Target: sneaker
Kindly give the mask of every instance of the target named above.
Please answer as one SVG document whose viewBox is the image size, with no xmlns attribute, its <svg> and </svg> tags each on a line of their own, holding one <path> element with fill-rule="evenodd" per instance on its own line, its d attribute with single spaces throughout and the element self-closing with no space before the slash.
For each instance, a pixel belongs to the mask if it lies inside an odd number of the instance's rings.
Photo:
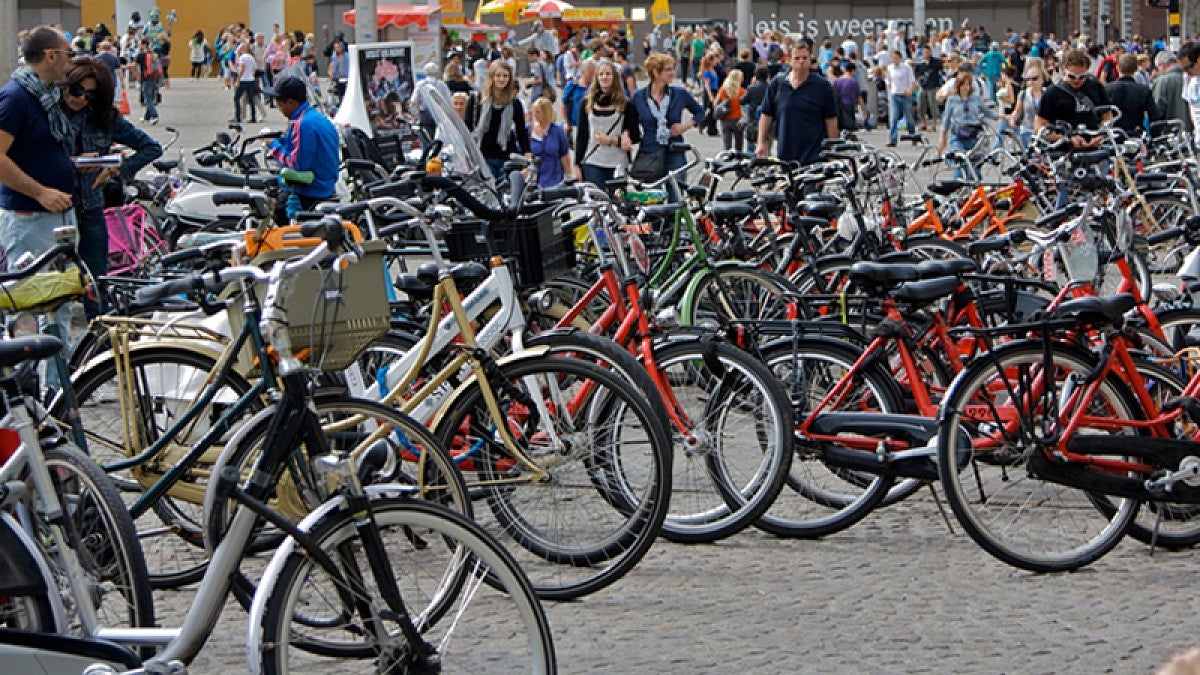
<svg viewBox="0 0 1200 675">
<path fill-rule="evenodd" d="M 897 143 L 893 141 L 889 141 L 886 145 L 886 147 L 896 147 Z"/>
<path fill-rule="evenodd" d="M 159 117 L 155 117 L 151 119 L 149 123 L 152 125 L 157 125 L 159 122 Z"/>
</svg>

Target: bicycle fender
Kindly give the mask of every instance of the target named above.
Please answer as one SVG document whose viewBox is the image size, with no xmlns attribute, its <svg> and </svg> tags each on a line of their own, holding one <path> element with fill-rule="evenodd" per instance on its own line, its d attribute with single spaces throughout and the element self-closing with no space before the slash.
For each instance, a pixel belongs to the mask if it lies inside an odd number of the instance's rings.
<svg viewBox="0 0 1200 675">
<path fill-rule="evenodd" d="M 1176 189 L 1159 189 L 1157 190 L 1147 190 L 1142 192 L 1142 196 L 1148 199 L 1154 198 L 1167 197 L 1178 199 L 1188 204 L 1192 202 L 1189 194 L 1186 190 Z M 1135 199 L 1131 204 L 1129 208 L 1136 209 L 1140 207 L 1139 202 Z"/>
<path fill-rule="evenodd" d="M 431 420 L 427 422 L 426 426 L 431 429 L 436 429 L 452 406 L 459 399 L 476 383 L 477 377 L 473 373 L 461 383 L 451 393 L 441 404 Z M 497 365 L 502 366 L 522 362 L 526 360 L 536 360 L 547 356 L 550 350 L 550 346 L 535 346 L 497 359 Z"/>
<path fill-rule="evenodd" d="M 179 341 L 161 340 L 132 341 L 129 350 L 130 354 L 159 349 L 171 349 L 198 353 L 217 361 L 223 355 L 223 349 L 221 345 L 198 340 Z M 94 368 L 110 363 L 114 358 L 112 351 L 108 350 L 91 358 L 78 369 L 74 379 L 77 379 Z M 235 366 L 234 370 L 240 375 L 246 375 Z"/>
</svg>

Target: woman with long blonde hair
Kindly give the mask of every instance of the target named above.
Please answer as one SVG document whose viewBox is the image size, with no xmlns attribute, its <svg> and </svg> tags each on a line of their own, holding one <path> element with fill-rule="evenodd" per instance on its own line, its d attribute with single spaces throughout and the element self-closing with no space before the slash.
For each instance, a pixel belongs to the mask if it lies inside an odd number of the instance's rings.
<svg viewBox="0 0 1200 675">
<path fill-rule="evenodd" d="M 714 110 L 724 102 L 728 102 L 728 113 L 718 120 L 722 137 L 724 150 L 741 149 L 744 144 L 744 134 L 741 122 L 744 113 L 742 108 L 741 99 L 746 90 L 742 85 L 744 76 L 742 71 L 734 69 L 728 74 L 716 96 Z"/>
<path fill-rule="evenodd" d="M 591 85 L 582 103 L 575 132 L 576 163 L 575 176 L 607 190 L 607 183 L 614 178 L 618 170 L 625 171 L 629 162 L 629 152 L 634 144 L 640 141 L 641 133 L 636 109 L 625 97 L 620 81 L 620 74 L 615 64 L 608 61 L 601 61 L 596 68 Z"/>
<path fill-rule="evenodd" d="M 493 176 L 500 179 L 503 175 L 503 166 L 512 152 L 530 155 L 530 143 L 525 121 L 525 111 L 519 96 L 519 86 L 511 68 L 503 59 L 491 63 L 483 88 L 478 119 L 474 130 L 475 138 Z"/>
</svg>

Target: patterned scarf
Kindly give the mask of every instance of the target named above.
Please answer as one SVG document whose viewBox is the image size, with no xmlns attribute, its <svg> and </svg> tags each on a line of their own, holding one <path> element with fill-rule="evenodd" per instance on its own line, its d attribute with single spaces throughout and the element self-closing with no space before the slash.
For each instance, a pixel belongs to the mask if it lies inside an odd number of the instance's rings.
<svg viewBox="0 0 1200 675">
<path fill-rule="evenodd" d="M 507 152 L 509 140 L 513 132 L 514 105 L 512 101 L 501 107 L 489 102 L 483 106 L 483 111 L 477 124 L 475 134 L 477 144 L 489 128 L 493 109 L 501 109 L 501 116 L 497 136 L 497 144 L 502 151 Z"/>
<path fill-rule="evenodd" d="M 47 114 L 50 130 L 55 140 L 64 145 L 68 143 L 72 135 L 69 121 L 64 109 L 60 104 L 61 98 L 61 90 L 56 86 L 47 86 L 41 78 L 32 70 L 25 65 L 16 69 L 13 73 L 12 78 L 37 100 Z"/>
<path fill-rule="evenodd" d="M 670 101 L 670 87 L 668 87 L 664 94 L 661 104 L 656 103 L 648 88 L 647 91 L 647 103 L 652 115 L 656 121 L 656 140 L 659 146 L 666 147 L 669 143 L 669 125 L 667 121 L 666 116 Z"/>
</svg>

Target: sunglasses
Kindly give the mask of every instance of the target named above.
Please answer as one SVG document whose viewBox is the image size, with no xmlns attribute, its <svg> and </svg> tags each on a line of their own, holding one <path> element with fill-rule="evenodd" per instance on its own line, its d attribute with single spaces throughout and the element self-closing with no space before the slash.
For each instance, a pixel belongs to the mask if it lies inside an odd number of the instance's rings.
<svg viewBox="0 0 1200 675">
<path fill-rule="evenodd" d="M 96 96 L 96 89 L 92 89 L 86 88 L 79 84 L 74 84 L 67 87 L 67 92 L 72 96 L 78 98 L 84 98 L 90 101 Z"/>
<path fill-rule="evenodd" d="M 1037 76 L 1032 76 L 1034 77 L 1026 77 L 1025 76 L 1024 81 L 1028 82 L 1040 80 L 1041 78 Z"/>
<path fill-rule="evenodd" d="M 1064 77 L 1071 80 L 1084 80 L 1089 76 L 1085 73 L 1081 74 L 1076 74 L 1068 72 L 1064 72 Z"/>
</svg>

